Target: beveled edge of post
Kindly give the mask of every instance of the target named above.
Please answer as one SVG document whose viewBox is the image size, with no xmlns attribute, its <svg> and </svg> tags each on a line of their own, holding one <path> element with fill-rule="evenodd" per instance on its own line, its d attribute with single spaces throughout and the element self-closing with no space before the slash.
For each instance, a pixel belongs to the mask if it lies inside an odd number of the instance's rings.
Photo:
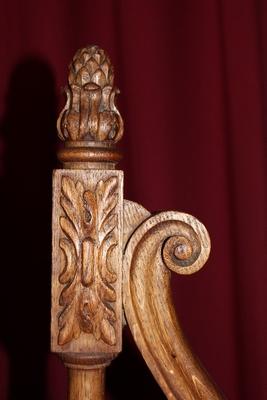
<svg viewBox="0 0 267 400">
<path fill-rule="evenodd" d="M 114 70 L 109 58 L 105 52 L 96 45 L 83 48 L 77 51 L 69 67 L 68 85 L 65 90 L 67 97 L 66 103 L 60 114 L 57 122 L 58 136 L 64 143 L 64 148 L 59 150 L 58 155 L 59 160 L 63 163 L 64 168 L 96 169 L 114 169 L 117 163 L 122 157 L 121 153 L 115 148 L 115 144 L 122 138 L 123 132 L 123 120 L 115 104 L 115 96 L 120 92 L 114 85 Z"/>
</svg>

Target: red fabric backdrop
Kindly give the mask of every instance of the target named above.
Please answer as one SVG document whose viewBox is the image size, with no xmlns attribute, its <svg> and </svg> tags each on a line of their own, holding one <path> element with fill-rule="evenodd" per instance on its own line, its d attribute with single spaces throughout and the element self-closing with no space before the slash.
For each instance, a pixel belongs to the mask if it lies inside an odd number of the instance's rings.
<svg viewBox="0 0 267 400">
<path fill-rule="evenodd" d="M 61 89 L 66 84 L 68 64 L 77 49 L 88 44 L 97 44 L 107 50 L 116 68 L 116 84 L 121 90 L 120 109 L 125 121 L 125 137 L 122 145 L 126 155 L 120 167 L 125 170 L 126 196 L 152 210 L 175 209 L 188 212 L 199 218 L 207 227 L 212 239 L 212 254 L 206 268 L 194 276 L 173 278 L 173 290 L 178 316 L 195 351 L 228 398 L 247 400 L 266 398 L 267 316 L 265 292 L 267 275 L 266 238 L 266 132 L 267 12 L 266 2 L 249 0 L 185 0 L 52 1 L 15 0 L 2 2 L 0 16 L 1 38 L 0 91 L 1 141 L 1 223 L 0 358 L 0 400 L 24 398 L 60 400 L 66 398 L 66 372 L 55 356 L 49 354 L 50 236 L 51 169 L 55 164 L 56 116 L 64 100 Z M 124 352 L 108 370 L 107 387 L 110 399 L 133 399 L 164 398 L 147 371 L 128 334 L 126 334 Z"/>
</svg>

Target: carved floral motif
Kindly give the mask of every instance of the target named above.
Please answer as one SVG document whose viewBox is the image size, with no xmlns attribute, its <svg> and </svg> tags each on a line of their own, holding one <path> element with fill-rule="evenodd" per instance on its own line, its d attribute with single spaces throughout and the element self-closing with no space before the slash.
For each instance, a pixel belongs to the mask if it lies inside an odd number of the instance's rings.
<svg viewBox="0 0 267 400">
<path fill-rule="evenodd" d="M 75 182 L 70 177 L 62 176 L 60 204 L 66 214 L 60 217 L 60 226 L 65 236 L 61 238 L 59 244 L 64 254 L 64 266 L 59 277 L 59 282 L 64 286 L 58 302 L 63 309 L 58 318 L 59 330 L 58 341 L 59 345 L 63 345 L 80 336 L 81 332 L 93 334 L 96 340 L 102 339 L 106 344 L 116 345 L 116 334 L 114 326 L 116 317 L 112 304 L 116 301 L 116 292 L 113 286 L 117 279 L 116 272 L 112 270 L 111 265 L 114 260 L 114 250 L 117 245 L 117 234 L 118 216 L 116 212 L 116 208 L 118 201 L 118 180 L 115 175 L 105 180 L 100 180 L 97 184 L 94 191 L 85 190 L 84 186 L 79 180 Z"/>
</svg>

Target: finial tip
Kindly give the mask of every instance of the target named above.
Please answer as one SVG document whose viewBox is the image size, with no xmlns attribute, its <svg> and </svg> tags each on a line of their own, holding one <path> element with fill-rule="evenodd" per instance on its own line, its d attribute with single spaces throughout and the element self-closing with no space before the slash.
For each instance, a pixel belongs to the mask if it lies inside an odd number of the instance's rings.
<svg viewBox="0 0 267 400">
<path fill-rule="evenodd" d="M 97 46 L 93 45 L 78 50 L 75 55 L 69 67 L 68 85 L 66 89 L 67 101 L 65 106 L 59 116 L 57 123 L 59 137 L 63 140 L 74 141 L 87 141 L 98 142 L 98 146 L 115 143 L 120 140 L 123 134 L 123 120 L 115 104 L 115 97 L 119 90 L 113 85 L 114 79 L 114 70 L 109 58 L 103 50 Z"/>
</svg>

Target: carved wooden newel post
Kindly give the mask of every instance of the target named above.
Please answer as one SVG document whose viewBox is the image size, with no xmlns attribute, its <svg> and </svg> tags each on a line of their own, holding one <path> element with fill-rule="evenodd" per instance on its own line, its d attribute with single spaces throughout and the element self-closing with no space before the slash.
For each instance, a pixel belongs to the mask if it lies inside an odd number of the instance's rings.
<svg viewBox="0 0 267 400">
<path fill-rule="evenodd" d="M 122 324 L 122 313 L 123 307 L 134 338 L 145 360 L 168 399 L 205 399 L 210 400 L 222 398 L 192 353 L 183 335 L 175 314 L 170 294 L 170 270 L 183 274 L 190 274 L 199 270 L 209 257 L 210 245 L 208 234 L 204 226 L 192 216 L 176 212 L 164 212 L 153 216 L 140 205 L 123 199 L 123 172 L 114 169 L 121 156 L 114 145 L 123 135 L 123 121 L 113 101 L 118 90 L 113 86 L 113 68 L 107 55 L 95 45 L 78 51 L 70 66 L 67 92 L 67 102 L 58 119 L 58 132 L 65 145 L 58 155 L 64 169 L 54 171 L 53 182 L 53 226 L 51 350 L 59 354 L 69 370 L 69 400 L 98 400 L 104 398 L 104 369 L 121 350 Z"/>
<path fill-rule="evenodd" d="M 123 121 L 113 101 L 117 91 L 113 86 L 113 69 L 109 59 L 99 47 L 90 47 L 78 51 L 70 67 L 67 92 L 67 102 L 58 120 L 58 130 L 60 138 L 65 141 L 65 148 L 58 153 L 64 169 L 55 171 L 53 181 L 53 265 L 52 288 L 52 350 L 60 355 L 69 370 L 69 399 L 102 399 L 104 395 L 104 369 L 121 350 L 122 316 L 122 300 L 121 296 L 122 278 L 123 193 L 123 172 L 114 170 L 120 155 L 113 147 L 123 134 Z"/>
</svg>

